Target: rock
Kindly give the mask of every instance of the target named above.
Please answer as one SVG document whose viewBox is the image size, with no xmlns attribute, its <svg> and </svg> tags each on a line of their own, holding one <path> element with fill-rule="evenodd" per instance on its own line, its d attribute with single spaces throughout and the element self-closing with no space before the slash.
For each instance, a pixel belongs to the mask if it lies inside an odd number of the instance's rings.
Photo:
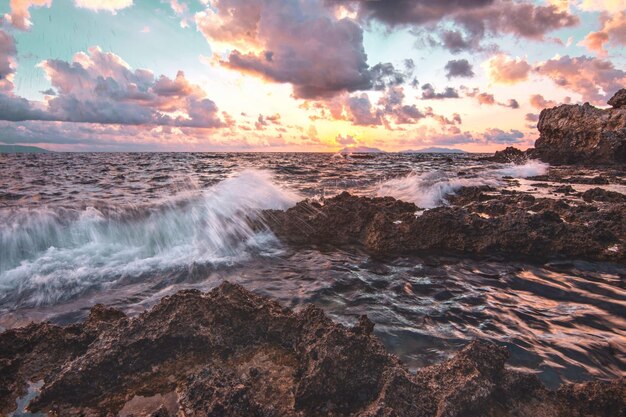
<svg viewBox="0 0 626 417">
<path fill-rule="evenodd" d="M 569 185 L 564 185 L 566 186 L 560 186 L 555 188 L 554 192 L 557 193 L 564 194 L 568 194 L 575 193 L 576 191 L 574 188 Z"/>
<path fill-rule="evenodd" d="M 440 207 L 425 211 L 419 216 L 414 215 L 418 209 L 415 205 L 388 198 L 374 198 L 358 197 L 345 193 L 325 201 L 323 205 L 305 201 L 286 211 L 270 210 L 265 213 L 267 226 L 284 242 L 296 245 L 361 245 L 374 255 L 439 253 L 444 254 L 498 255 L 519 259 L 529 258 L 535 261 L 559 257 L 626 262 L 626 255 L 620 251 L 607 251 L 608 247 L 616 244 L 623 245 L 626 238 L 626 207 L 622 204 L 614 204 L 600 211 L 596 209 L 592 212 L 550 199 L 537 199 L 528 194 L 516 193 L 496 198 L 486 198 L 480 187 L 459 192 L 459 197 L 450 201 L 463 206 Z"/>
<path fill-rule="evenodd" d="M 583 200 L 587 202 L 598 201 L 602 202 L 621 203 L 626 203 L 626 196 L 620 193 L 612 191 L 605 190 L 601 188 L 597 187 L 585 191 L 582 195 Z"/>
<path fill-rule="evenodd" d="M 487 158 L 485 159 L 492 162 L 503 163 L 507 163 L 524 164 L 529 160 L 528 155 L 524 152 L 514 147 L 510 146 L 500 151 L 496 151 L 492 157 Z"/>
<path fill-rule="evenodd" d="M 44 412 L 51 416 L 114 416 L 136 398 L 171 398 L 175 400 L 174 411 L 162 404 L 153 408 L 152 416 L 178 415 L 183 417 L 230 416 L 362 416 L 458 417 L 471 415 L 510 417 L 524 415 L 543 417 L 588 416 L 622 416 L 625 411 L 623 391 L 626 387 L 625 380 L 564 385 L 557 391 L 546 390 L 536 376 L 505 368 L 508 350 L 489 342 L 474 340 L 454 357 L 440 364 L 420 369 L 414 375 L 393 356 L 388 354 L 372 332 L 373 324 L 363 316 L 353 329 L 332 322 L 319 308 L 310 306 L 299 312 L 293 312 L 268 299 L 251 293 L 237 285 L 225 283 L 208 293 L 188 289 L 162 299 L 155 307 L 135 318 L 127 318 L 120 313 L 105 316 L 118 318 L 101 326 L 87 323 L 63 327 L 38 324 L 0 334 L 0 380 L 5 382 L 8 375 L 19 375 L 2 393 L 2 411 L 5 415 L 15 408 L 15 398 L 23 393 L 18 389 L 34 376 L 46 382 L 28 407 L 33 412 Z M 61 358 L 59 350 L 47 348 L 66 344 L 72 338 L 85 341 Z M 36 352 L 40 367 L 32 368 Z"/>
<path fill-rule="evenodd" d="M 626 105 L 626 89 L 621 89 L 615 93 L 612 98 L 608 100 L 607 104 L 608 104 L 614 108 L 618 108 L 625 107 Z"/>
<path fill-rule="evenodd" d="M 626 107 L 607 109 L 599 109 L 586 103 L 582 105 L 563 105 L 550 109 L 545 109 L 541 112 L 538 124 L 540 136 L 535 143 L 533 154 L 537 156 L 542 160 L 551 164 L 604 164 L 626 164 Z M 621 103 L 620 99 L 616 99 L 616 103 Z"/>
</svg>

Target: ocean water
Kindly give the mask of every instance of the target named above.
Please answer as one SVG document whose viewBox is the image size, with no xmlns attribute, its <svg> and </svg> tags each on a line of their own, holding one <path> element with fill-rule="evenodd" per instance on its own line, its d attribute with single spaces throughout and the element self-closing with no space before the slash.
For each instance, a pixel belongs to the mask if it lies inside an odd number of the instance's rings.
<svg viewBox="0 0 626 417">
<path fill-rule="evenodd" d="M 413 368 L 442 361 L 477 336 L 509 346 L 512 366 L 536 371 L 550 387 L 566 381 L 614 377 L 626 373 L 626 272 L 623 266 L 573 260 L 544 264 L 530 264 L 503 260 L 421 256 L 373 259 L 358 248 L 313 248 L 293 250 L 271 234 L 250 226 L 264 209 L 286 209 L 302 199 L 329 197 L 345 190 L 361 195 L 397 197 L 426 209 L 446 204 L 446 196 L 465 186 L 482 185 L 530 191 L 557 199 L 546 187 L 532 188 L 530 177 L 547 173 L 548 165 L 532 160 L 523 166 L 482 162 L 479 155 L 415 155 L 383 154 L 367 160 L 328 154 L 196 154 L 190 153 L 60 154 L 0 155 L 0 330 L 42 320 L 65 324 L 83 319 L 92 305 L 101 302 L 136 315 L 170 293 L 185 288 L 211 289 L 227 279 L 295 308 L 313 302 L 341 323 L 351 324 L 363 313 L 376 323 L 375 331 L 388 348 Z M 608 186 L 626 193 L 623 185 Z M 573 184 L 580 192 L 589 186 Z"/>
</svg>

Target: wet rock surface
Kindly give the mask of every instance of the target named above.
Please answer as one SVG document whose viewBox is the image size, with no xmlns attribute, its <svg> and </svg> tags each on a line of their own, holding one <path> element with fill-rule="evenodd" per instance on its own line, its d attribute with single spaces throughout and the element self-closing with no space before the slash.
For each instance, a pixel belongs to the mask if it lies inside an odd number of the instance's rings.
<svg viewBox="0 0 626 417">
<path fill-rule="evenodd" d="M 15 399 L 23 396 L 29 381 L 44 380 L 39 394 L 30 402 L 29 409 L 55 416 L 102 416 L 129 415 L 174 416 L 467 416 L 620 416 L 624 414 L 625 380 L 564 385 L 557 391 L 546 390 L 536 376 L 506 369 L 507 349 L 488 342 L 474 341 L 450 360 L 411 373 L 393 356 L 389 355 L 372 332 L 373 324 L 363 316 L 352 329 L 336 324 L 319 309 L 311 306 L 297 312 L 281 307 L 278 303 L 252 293 L 237 285 L 225 283 L 208 293 L 188 289 L 163 299 L 157 306 L 133 319 L 98 305 L 85 323 L 64 327 L 42 323 L 0 333 L 0 412 L 6 414 L 15 408 Z"/>
<path fill-rule="evenodd" d="M 449 198 L 451 205 L 423 211 L 413 204 L 403 202 L 390 198 L 373 198 L 359 197 L 344 193 L 320 203 L 305 201 L 286 211 L 267 211 L 266 218 L 270 228 L 284 241 L 292 244 L 335 245 L 361 245 L 375 255 L 441 253 L 455 254 L 459 253 L 483 256 L 501 255 L 510 258 L 526 258 L 535 261 L 561 257 L 622 262 L 626 261 L 626 211 L 622 193 L 589 190 L 580 201 L 567 201 L 535 197 L 526 193 L 504 190 L 500 193 L 489 187 L 467 187 Z M 561 191 L 571 194 L 574 190 L 570 187 Z"/>
<path fill-rule="evenodd" d="M 622 89 L 616 93 L 608 103 L 613 108 L 605 109 L 600 109 L 586 103 L 582 105 L 563 105 L 550 109 L 543 110 L 540 115 L 538 125 L 540 136 L 535 143 L 535 149 L 530 151 L 529 154 L 551 164 L 626 164 L 626 98 L 626 89 Z"/>
</svg>

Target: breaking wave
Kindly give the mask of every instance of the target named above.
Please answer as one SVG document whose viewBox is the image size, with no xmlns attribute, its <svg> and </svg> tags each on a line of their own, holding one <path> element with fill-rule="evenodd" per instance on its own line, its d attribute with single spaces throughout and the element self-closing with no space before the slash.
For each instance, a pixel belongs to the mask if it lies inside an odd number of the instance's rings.
<svg viewBox="0 0 626 417">
<path fill-rule="evenodd" d="M 423 173 L 413 172 L 406 176 L 389 180 L 381 184 L 377 191 L 377 196 L 389 196 L 401 200 L 414 203 L 420 208 L 433 208 L 446 203 L 446 197 L 465 187 L 476 186 L 495 186 L 502 185 L 504 177 L 523 178 L 546 174 L 549 165 L 535 160 L 532 160 L 523 165 L 512 165 L 499 168 L 480 171 L 479 174 L 471 177 L 459 176 L 457 172 L 439 170 Z"/>
<path fill-rule="evenodd" d="M 149 271 L 183 268 L 196 264 L 220 264 L 240 261 L 254 253 L 266 253 L 278 250 L 278 243 L 270 232 L 256 230 L 251 224 L 263 209 L 286 209 L 301 199 L 298 195 L 275 184 L 269 172 L 248 169 L 205 190 L 192 190 L 172 197 L 152 206 L 132 206 L 103 209 L 91 207 L 81 210 L 56 208 L 20 209 L 0 212 L 0 301 L 3 305 L 10 298 L 21 305 L 39 305 L 55 303 L 98 285 L 103 286 L 112 285 L 121 277 L 138 276 Z"/>
</svg>

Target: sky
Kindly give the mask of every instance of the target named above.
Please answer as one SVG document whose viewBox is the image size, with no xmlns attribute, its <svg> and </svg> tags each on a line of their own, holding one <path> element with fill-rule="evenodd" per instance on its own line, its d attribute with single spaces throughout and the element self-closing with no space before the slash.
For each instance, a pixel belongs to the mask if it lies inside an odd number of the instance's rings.
<svg viewBox="0 0 626 417">
<path fill-rule="evenodd" d="M 244 0 L 1 0 L 0 5 L 0 143 L 33 145 L 59 151 L 336 151 L 342 148 L 368 146 L 390 151 L 439 147 L 455 148 L 473 152 L 490 152 L 509 146 L 529 148 L 537 138 L 536 122 L 542 109 L 561 104 L 590 103 L 601 107 L 620 88 L 626 87 L 626 0 Z"/>
</svg>

